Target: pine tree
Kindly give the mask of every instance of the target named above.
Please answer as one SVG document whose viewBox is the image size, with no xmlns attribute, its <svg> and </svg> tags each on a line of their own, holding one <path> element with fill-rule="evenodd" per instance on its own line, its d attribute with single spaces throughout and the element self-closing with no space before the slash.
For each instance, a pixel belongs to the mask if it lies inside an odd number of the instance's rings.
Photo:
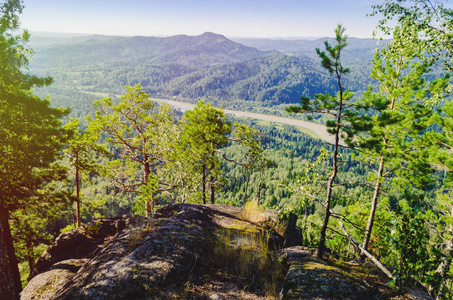
<svg viewBox="0 0 453 300">
<path fill-rule="evenodd" d="M 385 179 L 394 178 L 394 182 L 406 188 L 410 186 L 425 188 L 430 181 L 431 170 L 426 149 L 423 145 L 422 133 L 428 128 L 433 111 L 432 104 L 438 101 L 444 94 L 444 89 L 448 84 L 448 76 L 434 80 L 428 85 L 423 78 L 428 72 L 432 62 L 425 60 L 417 52 L 410 48 L 395 50 L 395 44 L 389 44 L 387 48 L 377 51 L 373 60 L 371 78 L 377 80 L 380 85 L 379 92 L 373 94 L 371 86 L 363 99 L 363 105 L 367 107 L 372 116 L 373 127 L 364 134 L 357 137 L 359 146 L 357 150 L 362 154 L 362 160 L 371 166 L 375 166 L 375 173 L 371 178 L 374 183 L 374 192 L 371 202 L 371 208 L 363 242 L 363 248 L 367 249 L 370 239 L 374 221 L 374 217 L 383 182 Z M 394 41 L 398 40 L 404 29 L 394 31 Z"/>
<path fill-rule="evenodd" d="M 172 184 L 162 181 L 162 170 L 166 164 L 170 162 L 171 153 L 176 149 L 175 139 L 177 139 L 179 131 L 168 106 L 156 108 L 154 103 L 149 99 L 149 95 L 142 90 L 141 85 L 137 83 L 134 87 L 126 86 L 126 91 L 121 97 L 121 101 L 116 105 L 110 97 L 95 101 L 94 105 L 97 109 L 95 119 L 89 119 L 89 126 L 91 131 L 103 131 L 107 136 L 106 140 L 114 150 L 113 160 L 109 161 L 104 171 L 104 175 L 109 178 L 114 185 L 124 192 L 138 193 L 145 202 L 146 217 L 150 216 L 154 209 L 155 202 L 154 197 L 155 193 L 173 189 Z"/>
<path fill-rule="evenodd" d="M 332 46 L 325 40 L 325 46 L 326 52 L 322 51 L 317 47 L 316 51 L 320 58 L 323 68 L 336 77 L 338 89 L 337 95 L 323 94 L 316 94 L 314 101 L 304 96 L 301 97 L 301 106 L 292 106 L 287 109 L 288 112 L 295 113 L 305 112 L 326 114 L 334 118 L 326 120 L 327 131 L 334 136 L 332 159 L 332 173 L 329 178 L 326 186 L 325 217 L 320 234 L 320 238 L 317 256 L 322 259 L 325 249 L 325 245 L 326 233 L 331 212 L 331 208 L 332 192 L 338 172 L 338 164 L 339 148 L 342 142 L 349 145 L 354 143 L 354 137 L 357 131 L 365 129 L 368 125 L 366 119 L 358 117 L 358 106 L 350 101 L 354 94 L 344 89 L 342 81 L 343 76 L 349 74 L 349 69 L 344 67 L 341 62 L 341 52 L 347 45 L 347 37 L 344 33 L 346 28 L 339 24 L 335 30 L 336 39 L 335 37 L 336 44 Z"/>
<path fill-rule="evenodd" d="M 77 214 L 76 219 L 77 223 L 77 227 L 81 227 L 81 210 L 80 206 L 81 202 L 80 191 L 80 184 L 82 173 L 93 174 L 97 174 L 101 166 L 96 161 L 99 155 L 108 155 L 108 151 L 104 145 L 96 143 L 100 139 L 99 132 L 95 132 L 87 130 L 82 132 L 78 129 L 79 125 L 79 121 L 76 119 L 70 119 L 65 128 L 73 133 L 71 138 L 65 146 L 64 153 L 69 159 L 70 164 L 74 170 L 76 190 L 76 210 Z"/>
<path fill-rule="evenodd" d="M 187 112 L 182 122 L 182 144 L 191 149 L 190 152 L 197 164 L 201 165 L 202 181 L 202 196 L 203 204 L 206 204 L 206 182 L 209 171 L 210 191 L 210 203 L 214 204 L 215 196 L 215 180 L 220 174 L 220 159 L 216 154 L 218 149 L 227 145 L 228 143 L 227 135 L 231 132 L 231 124 L 226 120 L 224 112 L 214 108 L 209 103 L 205 104 L 204 101 L 200 101 L 194 109 Z"/>
<path fill-rule="evenodd" d="M 22 11 L 21 0 L 8 0 L 0 2 L 0 180 L 2 184 L 2 191 L 0 195 L 0 266 L 0 299 L 18 299 L 21 288 L 20 278 L 11 230 L 11 213 L 30 206 L 44 204 L 31 201 L 47 183 L 61 179 L 61 168 L 54 164 L 65 141 L 66 132 L 62 127 L 60 118 L 67 114 L 69 110 L 51 108 L 48 99 L 42 99 L 32 94 L 32 86 L 41 86 L 50 84 L 52 79 L 33 76 L 25 72 L 31 52 L 26 46 L 29 36 L 27 30 L 20 35 L 15 35 L 18 31 L 18 16 Z"/>
</svg>

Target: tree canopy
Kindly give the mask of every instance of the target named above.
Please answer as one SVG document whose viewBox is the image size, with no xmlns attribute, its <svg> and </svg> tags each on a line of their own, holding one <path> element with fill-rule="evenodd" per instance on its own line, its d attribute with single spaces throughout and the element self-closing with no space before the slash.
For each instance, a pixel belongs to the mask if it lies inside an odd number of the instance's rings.
<svg viewBox="0 0 453 300">
<path fill-rule="evenodd" d="M 65 130 L 60 119 L 68 113 L 67 109 L 51 108 L 49 99 L 43 99 L 33 94 L 31 87 L 51 84 L 51 78 L 42 78 L 31 75 L 25 72 L 32 51 L 25 46 L 29 36 L 27 30 L 17 36 L 18 24 L 18 16 L 22 11 L 21 2 L 16 0 L 1 1 L 0 8 L 0 150 L 0 180 L 2 184 L 2 192 L 0 196 L 1 252 L 6 254 L 6 260 L 2 260 L 2 268 L 7 275 L 0 278 L 5 281 L 0 282 L 0 295 L 6 299 L 18 299 L 21 285 L 10 227 L 10 217 L 12 212 L 34 206 L 49 205 L 49 203 L 39 203 L 43 198 L 37 196 L 46 184 L 53 181 L 62 179 L 62 170 L 54 164 L 67 137 Z"/>
</svg>

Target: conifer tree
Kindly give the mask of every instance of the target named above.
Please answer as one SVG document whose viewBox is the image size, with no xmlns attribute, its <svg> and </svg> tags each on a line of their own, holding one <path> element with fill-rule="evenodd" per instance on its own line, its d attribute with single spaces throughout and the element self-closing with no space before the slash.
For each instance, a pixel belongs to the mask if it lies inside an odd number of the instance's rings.
<svg viewBox="0 0 453 300">
<path fill-rule="evenodd" d="M 114 159 L 108 162 L 103 174 L 108 177 L 114 185 L 124 192 L 138 193 L 144 201 L 146 217 L 150 216 L 154 209 L 154 195 L 159 192 L 171 190 L 174 186 L 162 180 L 162 169 L 170 160 L 171 154 L 175 149 L 178 129 L 168 106 L 156 108 L 154 103 L 149 99 L 149 95 L 142 90 L 141 85 L 137 83 L 134 87 L 126 86 L 126 91 L 121 97 L 121 101 L 116 105 L 110 97 L 95 101 L 94 105 L 97 109 L 95 119 L 89 119 L 92 132 L 103 131 L 107 134 L 106 140 L 113 148 Z"/>
<path fill-rule="evenodd" d="M 27 30 L 19 34 L 18 16 L 22 11 L 21 1 L 17 0 L 0 1 L 0 180 L 2 187 L 0 197 L 0 299 L 14 300 L 19 298 L 21 287 L 20 278 L 11 230 L 11 213 L 34 205 L 49 204 L 31 201 L 46 184 L 56 179 L 61 179 L 62 171 L 54 162 L 58 156 L 66 137 L 66 132 L 62 127 L 60 118 L 67 114 L 69 110 L 51 108 L 48 99 L 42 99 L 32 94 L 32 87 L 51 84 L 52 79 L 33 76 L 25 72 L 31 53 L 26 44 L 29 38 Z"/>
<path fill-rule="evenodd" d="M 369 126 L 365 119 L 358 120 L 358 107 L 350 101 L 354 94 L 344 89 L 342 78 L 349 73 L 349 69 L 344 67 L 341 62 L 341 52 L 347 45 L 347 37 L 344 33 L 346 28 L 339 24 L 335 30 L 335 45 L 331 45 L 325 40 L 325 52 L 317 48 L 316 51 L 320 58 L 323 68 L 336 77 L 338 89 L 337 95 L 323 94 L 316 94 L 315 99 L 311 100 L 307 97 L 301 96 L 301 106 L 292 106 L 287 109 L 288 112 L 295 113 L 308 112 L 325 114 L 332 117 L 326 121 L 327 131 L 334 136 L 332 159 L 332 173 L 328 179 L 326 187 L 325 216 L 320 234 L 320 238 L 317 256 L 322 259 L 325 249 L 325 245 L 326 233 L 331 212 L 331 207 L 332 193 L 338 172 L 339 161 L 338 160 L 340 143 L 353 144 L 355 133 Z"/>
<path fill-rule="evenodd" d="M 79 125 L 78 119 L 73 119 L 71 118 L 65 127 L 71 132 L 73 133 L 71 138 L 66 145 L 65 149 L 63 151 L 65 155 L 69 158 L 70 164 L 74 169 L 76 192 L 76 217 L 77 227 L 81 227 L 81 210 L 80 206 L 81 202 L 80 195 L 80 184 L 82 173 L 92 174 L 96 174 L 101 167 L 96 161 L 99 155 L 107 155 L 108 151 L 104 145 L 96 143 L 99 139 L 99 132 L 95 132 L 88 130 L 82 131 L 78 129 Z"/>
<path fill-rule="evenodd" d="M 182 144 L 190 148 L 194 159 L 201 167 L 202 181 L 202 196 L 203 204 L 206 204 L 206 181 L 209 170 L 210 192 L 210 203 L 214 204 L 215 182 L 216 178 L 219 174 L 221 161 L 216 154 L 218 149 L 227 145 L 228 141 L 227 135 L 231 132 L 231 124 L 226 120 L 224 112 L 214 108 L 209 103 L 205 104 L 204 101 L 200 101 L 194 109 L 186 113 L 182 122 Z"/>
<path fill-rule="evenodd" d="M 376 166 L 375 173 L 371 178 L 374 183 L 374 192 L 371 201 L 371 207 L 363 242 L 363 248 L 367 249 L 371 236 L 377 204 L 384 180 L 392 177 L 394 182 L 403 187 L 408 188 L 412 186 L 424 189 L 430 181 L 431 170 L 426 149 L 423 143 L 422 134 L 427 128 L 433 112 L 432 104 L 437 102 L 441 99 L 448 84 L 448 76 L 442 77 L 427 83 L 424 78 L 433 62 L 425 59 L 412 48 L 402 48 L 397 42 L 405 32 L 405 28 L 397 28 L 394 32 L 394 41 L 386 48 L 376 52 L 370 77 L 380 83 L 379 92 L 373 93 L 371 86 L 363 99 L 363 104 L 372 114 L 372 121 L 373 127 L 364 134 L 357 136 L 358 146 L 357 150 L 362 154 L 362 158 L 368 165 Z M 400 47 L 397 52 L 394 47 Z"/>
<path fill-rule="evenodd" d="M 272 160 L 266 158 L 264 154 L 264 150 L 261 145 L 261 137 L 259 131 L 253 128 L 249 127 L 244 124 L 239 124 L 237 123 L 234 125 L 235 129 L 235 140 L 240 143 L 245 149 L 244 162 L 239 164 L 245 167 L 247 173 L 246 176 L 246 183 L 244 195 L 244 199 L 243 203 L 245 206 L 247 199 L 248 191 L 251 173 L 252 173 L 252 170 L 257 169 L 260 171 L 260 180 L 258 184 L 257 195 L 257 202 L 259 205 L 261 190 L 261 188 L 264 170 L 273 165 Z"/>
</svg>

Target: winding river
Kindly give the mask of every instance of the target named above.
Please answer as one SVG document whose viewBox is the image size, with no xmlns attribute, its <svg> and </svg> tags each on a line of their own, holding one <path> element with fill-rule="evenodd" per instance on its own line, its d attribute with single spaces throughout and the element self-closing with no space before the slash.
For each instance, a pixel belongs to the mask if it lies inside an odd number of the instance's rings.
<svg viewBox="0 0 453 300">
<path fill-rule="evenodd" d="M 227 114 L 231 114 L 238 117 L 248 117 L 256 119 L 268 121 L 285 124 L 296 126 L 308 129 L 312 131 L 321 139 L 331 144 L 334 142 L 334 137 L 326 131 L 326 126 L 305 121 L 268 115 L 248 112 L 228 110 L 223 110 Z M 181 111 L 186 111 L 194 108 L 197 105 L 178 101 L 161 99 L 154 99 L 153 97 L 153 101 L 166 103 L 173 107 L 181 108 Z"/>
</svg>

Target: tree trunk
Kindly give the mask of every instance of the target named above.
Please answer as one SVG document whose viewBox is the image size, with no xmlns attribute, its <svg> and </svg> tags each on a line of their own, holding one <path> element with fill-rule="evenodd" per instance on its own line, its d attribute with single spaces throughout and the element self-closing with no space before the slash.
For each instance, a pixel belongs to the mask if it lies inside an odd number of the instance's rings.
<svg viewBox="0 0 453 300">
<path fill-rule="evenodd" d="M 144 174 L 143 172 L 144 180 L 144 184 L 147 185 L 148 183 L 149 177 L 151 173 L 150 164 L 149 166 L 148 159 L 148 155 L 144 154 L 144 159 L 143 157 L 144 165 Z M 151 199 L 146 199 L 145 202 L 145 217 L 149 219 L 153 211 L 154 207 L 154 202 L 153 197 L 151 194 Z"/>
<path fill-rule="evenodd" d="M 249 183 L 251 170 L 252 169 L 248 169 L 246 184 L 244 198 L 243 206 L 244 204 L 244 207 L 247 201 L 247 195 Z"/>
<path fill-rule="evenodd" d="M 17 259 L 15 253 L 9 222 L 9 213 L 5 208 L 1 207 L 0 210 L 0 272 L 0 300 L 16 300 L 20 299 L 19 294 L 22 290 L 20 276 Z"/>
<path fill-rule="evenodd" d="M 207 164 L 203 163 L 202 168 L 202 198 L 203 204 L 206 204 L 206 165 Z"/>
<path fill-rule="evenodd" d="M 258 184 L 257 200 L 258 205 L 260 204 L 260 200 L 262 187 L 262 183 L 264 170 L 265 169 L 261 170 L 259 185 Z"/>
<path fill-rule="evenodd" d="M 368 257 L 369 257 L 371 261 L 387 275 L 389 279 L 393 279 L 394 278 L 390 271 L 383 265 L 379 261 L 360 245 L 360 243 L 353 238 L 346 230 L 346 229 L 343 223 L 340 218 L 337 217 L 338 222 L 341 230 L 348 239 L 350 241 Z M 319 198 L 315 198 L 324 206 L 327 207 Z M 329 209 L 332 213 L 334 212 L 333 211 Z"/>
<path fill-rule="evenodd" d="M 77 220 L 77 227 L 80 228 L 81 226 L 81 220 L 80 201 L 80 192 L 79 173 L 79 168 L 76 163 L 75 171 L 76 189 L 76 202 Z"/>
<path fill-rule="evenodd" d="M 336 117 L 335 138 L 334 145 L 333 160 L 332 164 L 333 166 L 333 170 L 332 174 L 329 178 L 327 185 L 326 205 L 325 212 L 325 216 L 322 228 L 321 227 L 320 238 L 317 255 L 318 258 L 322 259 L 324 254 L 325 248 L 326 230 L 327 232 L 328 222 L 331 214 L 330 209 L 333 185 L 335 179 L 338 171 L 338 154 L 340 131 L 340 127 L 342 119 L 343 99 L 343 91 L 340 78 L 340 75 L 337 70 L 337 79 L 339 90 L 339 95 L 340 99 Z"/>
<path fill-rule="evenodd" d="M 30 237 L 28 237 L 27 240 L 26 244 L 27 252 L 27 259 L 29 267 L 30 272 L 32 272 L 35 267 L 35 263 L 33 247 L 32 241 Z"/>
<path fill-rule="evenodd" d="M 211 168 L 210 177 L 210 203 L 213 204 L 214 204 L 215 192 L 215 185 L 214 178 L 212 170 L 213 171 Z"/>
<path fill-rule="evenodd" d="M 70 211 L 71 209 L 72 218 L 74 229 L 76 228 L 77 224 L 77 219 L 75 211 L 74 213 L 74 208 L 72 204 L 70 204 L 69 207 Z"/>
<path fill-rule="evenodd" d="M 332 174 L 329 178 L 327 185 L 326 205 L 325 210 L 325 216 L 322 228 L 321 227 L 319 246 L 318 245 L 317 257 L 322 259 L 325 251 L 325 245 L 326 233 L 329 219 L 331 214 L 330 207 L 332 195 L 333 184 L 337 174 L 338 170 L 338 157 L 339 135 L 339 128 L 341 120 L 341 114 L 338 114 L 337 119 L 337 124 L 336 128 L 334 149 L 333 158 L 333 170 Z M 340 107 L 339 112 L 342 108 L 342 102 L 340 102 Z"/>
<path fill-rule="evenodd" d="M 370 239 L 373 226 L 374 222 L 375 213 L 380 192 L 382 181 L 384 166 L 384 159 L 385 158 L 381 157 L 378 172 L 378 176 L 375 187 L 374 194 L 372 200 L 370 213 L 366 229 L 362 247 L 366 250 L 368 250 L 368 246 Z M 361 255 L 361 260 L 365 259 L 365 255 L 363 252 Z"/>
<path fill-rule="evenodd" d="M 393 279 L 393 276 L 389 270 L 373 256 L 366 250 L 361 246 L 359 242 L 354 239 L 346 230 L 344 226 L 344 225 L 340 219 L 338 219 L 339 224 L 341 229 L 348 239 L 359 248 L 362 252 L 363 253 L 378 267 L 387 275 L 389 279 Z"/>
<path fill-rule="evenodd" d="M 325 216 L 321 230 L 320 235 L 320 239 L 318 247 L 317 256 L 320 259 L 322 259 L 325 251 L 325 245 L 326 233 L 328 226 L 328 222 L 331 214 L 330 209 L 331 197 L 333 181 L 334 180 L 336 176 L 336 172 L 334 172 L 331 176 L 328 181 L 327 190 L 326 205 L 325 212 Z"/>
<path fill-rule="evenodd" d="M 145 217 L 148 218 L 151 216 L 151 207 L 150 202 L 149 200 L 145 200 Z"/>
</svg>

